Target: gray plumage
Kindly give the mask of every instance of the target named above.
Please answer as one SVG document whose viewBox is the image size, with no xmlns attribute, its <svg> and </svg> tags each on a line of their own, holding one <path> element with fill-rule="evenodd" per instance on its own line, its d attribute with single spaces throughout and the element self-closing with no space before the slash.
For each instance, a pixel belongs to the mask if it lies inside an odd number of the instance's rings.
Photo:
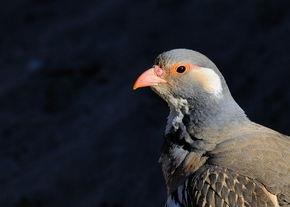
<svg viewBox="0 0 290 207">
<path fill-rule="evenodd" d="M 290 206 L 290 138 L 270 129 L 252 122 L 248 119 L 244 112 L 233 99 L 222 75 L 214 63 L 205 56 L 195 51 L 183 49 L 177 49 L 160 54 L 154 63 L 164 70 L 167 83 L 152 86 L 153 90 L 167 102 L 170 108 L 164 144 L 160 159 L 168 191 L 168 200 L 166 206 L 170 207 L 177 206 L 197 207 L 212 206 Z M 196 65 L 204 69 L 191 74 L 179 74 L 172 77 L 172 64 L 185 62 Z M 221 82 L 221 91 L 215 91 L 210 80 L 216 80 L 217 88 Z M 219 80 L 214 79 L 217 73 Z M 209 80 L 208 74 L 213 77 Z"/>
</svg>

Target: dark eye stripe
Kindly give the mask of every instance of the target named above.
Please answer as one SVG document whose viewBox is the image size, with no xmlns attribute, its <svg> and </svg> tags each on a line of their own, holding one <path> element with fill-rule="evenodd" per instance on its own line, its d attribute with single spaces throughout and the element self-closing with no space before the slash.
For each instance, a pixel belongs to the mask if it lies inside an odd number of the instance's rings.
<svg viewBox="0 0 290 207">
<path fill-rule="evenodd" d="M 185 72 L 186 68 L 185 66 L 178 66 L 176 69 L 176 70 L 178 73 L 182 73 Z"/>
</svg>

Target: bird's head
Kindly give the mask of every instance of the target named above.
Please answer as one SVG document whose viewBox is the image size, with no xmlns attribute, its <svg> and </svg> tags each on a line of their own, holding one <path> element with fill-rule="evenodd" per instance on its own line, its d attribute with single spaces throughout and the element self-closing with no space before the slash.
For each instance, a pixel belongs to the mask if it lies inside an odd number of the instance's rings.
<svg viewBox="0 0 290 207">
<path fill-rule="evenodd" d="M 214 63 L 205 56 L 198 52 L 186 49 L 174 49 L 160 54 L 158 55 L 152 68 L 148 69 L 138 77 L 133 87 L 135 89 L 149 86 L 168 103 L 171 110 L 169 118 L 169 124 L 174 126 L 176 121 L 179 125 L 183 118 L 185 113 L 190 114 L 191 121 L 200 123 L 208 126 L 213 124 L 217 124 L 221 125 L 227 122 L 234 120 L 242 119 L 246 117 L 243 111 L 234 100 L 231 95 L 226 83 L 222 75 Z M 174 128 L 179 128 L 179 126 L 175 126 Z"/>
<path fill-rule="evenodd" d="M 139 76 L 134 85 L 133 89 L 149 86 L 166 101 L 171 105 L 173 104 L 174 100 L 179 99 L 191 100 L 193 99 L 198 102 L 212 100 L 218 100 L 228 93 L 228 89 L 223 77 L 213 62 L 211 61 L 205 56 L 198 52 L 186 49 L 175 49 L 160 54 L 158 55 L 152 68 L 149 69 Z"/>
</svg>

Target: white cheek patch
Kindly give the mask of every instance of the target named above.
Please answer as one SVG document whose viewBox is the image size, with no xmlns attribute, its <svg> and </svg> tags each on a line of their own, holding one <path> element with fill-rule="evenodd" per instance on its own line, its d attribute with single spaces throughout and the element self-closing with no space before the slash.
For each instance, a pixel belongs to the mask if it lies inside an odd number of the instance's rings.
<svg viewBox="0 0 290 207">
<path fill-rule="evenodd" d="M 199 82 L 206 92 L 213 94 L 218 97 L 221 96 L 222 92 L 222 86 L 220 78 L 212 69 L 203 67 L 200 67 L 200 68 L 193 70 L 192 69 L 192 74 L 191 74 L 193 79 Z"/>
</svg>

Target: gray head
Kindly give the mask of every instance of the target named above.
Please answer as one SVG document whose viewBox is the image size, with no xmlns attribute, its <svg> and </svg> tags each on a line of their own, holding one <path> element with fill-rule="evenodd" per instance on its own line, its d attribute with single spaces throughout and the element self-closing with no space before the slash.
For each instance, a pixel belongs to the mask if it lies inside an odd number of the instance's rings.
<svg viewBox="0 0 290 207">
<path fill-rule="evenodd" d="M 141 87 L 149 86 L 169 104 L 171 110 L 180 111 L 183 113 L 191 113 L 194 118 L 197 122 L 214 121 L 216 116 L 219 119 L 226 119 L 226 117 L 237 115 L 241 117 L 245 116 L 243 112 L 233 99 L 230 93 L 226 83 L 222 75 L 214 63 L 201 53 L 186 49 L 175 49 L 165 52 L 164 52 L 157 56 L 153 67 L 143 73 L 137 80 L 134 86 L 134 89 Z"/>
<path fill-rule="evenodd" d="M 158 56 L 155 61 L 155 64 L 164 70 L 163 78 L 167 81 L 167 84 L 159 84 L 156 86 L 152 86 L 153 90 L 154 90 L 163 97 L 169 96 L 178 97 L 186 99 L 197 99 L 203 97 L 214 99 L 219 99 L 223 96 L 229 94 L 228 88 L 223 77 L 219 71 L 214 63 L 201 53 L 194 51 L 186 49 L 175 49 L 163 53 Z"/>
</svg>

